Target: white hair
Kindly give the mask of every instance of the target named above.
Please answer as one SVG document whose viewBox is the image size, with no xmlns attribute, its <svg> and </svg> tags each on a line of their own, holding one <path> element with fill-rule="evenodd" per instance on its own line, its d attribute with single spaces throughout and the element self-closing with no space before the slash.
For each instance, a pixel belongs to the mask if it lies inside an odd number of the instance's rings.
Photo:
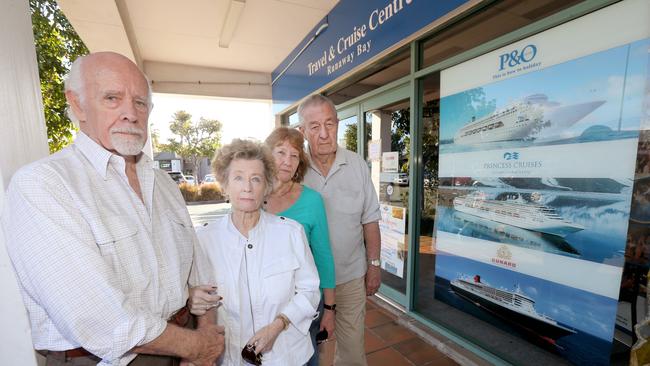
<svg viewBox="0 0 650 366">
<path fill-rule="evenodd" d="M 77 95 L 82 104 L 84 99 L 85 99 L 84 86 L 82 75 L 82 67 L 85 57 L 81 56 L 76 59 L 71 65 L 70 70 L 66 76 L 64 82 L 64 92 L 71 91 Z M 79 128 L 79 120 L 71 108 L 69 101 L 66 101 L 67 104 L 66 109 L 66 114 L 76 127 Z"/>
<path fill-rule="evenodd" d="M 83 66 L 86 56 L 80 56 L 71 64 L 70 69 L 64 80 L 64 92 L 71 91 L 78 96 L 80 103 L 84 103 L 86 95 L 85 95 L 83 75 Z M 68 100 L 66 102 L 67 105 L 66 110 L 66 114 L 76 127 L 79 128 L 79 120 L 72 109 Z M 147 83 L 147 102 L 150 109 L 153 105 L 152 100 L 152 93 L 151 84 L 147 76 L 142 73 Z"/>
<path fill-rule="evenodd" d="M 328 97 L 318 94 L 313 94 L 305 99 L 298 107 L 297 112 L 299 119 L 299 124 L 303 127 L 305 122 L 303 114 L 306 108 L 312 106 L 316 106 L 324 104 L 328 105 L 335 114 L 336 116 L 336 108 L 333 102 Z"/>
</svg>

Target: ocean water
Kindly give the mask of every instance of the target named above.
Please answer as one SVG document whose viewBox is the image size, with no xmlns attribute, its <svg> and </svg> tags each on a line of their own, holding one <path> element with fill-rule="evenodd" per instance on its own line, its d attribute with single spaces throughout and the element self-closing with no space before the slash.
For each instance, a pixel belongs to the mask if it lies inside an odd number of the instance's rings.
<svg viewBox="0 0 650 366">
<path fill-rule="evenodd" d="M 436 277 L 435 282 L 435 298 L 463 311 L 507 332 L 522 338 L 536 346 L 565 358 L 571 363 L 577 365 L 609 365 L 612 342 L 591 335 L 576 329 L 576 333 L 558 339 L 555 345 L 553 345 L 535 335 L 531 334 L 500 318 L 476 306 L 470 302 L 458 296 L 450 289 L 450 285 L 447 279 L 440 277 Z"/>
</svg>

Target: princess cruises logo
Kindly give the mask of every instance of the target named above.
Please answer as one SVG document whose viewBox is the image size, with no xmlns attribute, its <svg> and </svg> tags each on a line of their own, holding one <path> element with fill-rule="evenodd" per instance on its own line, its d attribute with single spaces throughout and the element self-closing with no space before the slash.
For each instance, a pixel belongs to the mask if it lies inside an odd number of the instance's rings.
<svg viewBox="0 0 650 366">
<path fill-rule="evenodd" d="M 503 156 L 504 159 L 507 160 L 518 160 L 519 158 L 519 153 L 517 152 L 505 152 Z"/>
</svg>

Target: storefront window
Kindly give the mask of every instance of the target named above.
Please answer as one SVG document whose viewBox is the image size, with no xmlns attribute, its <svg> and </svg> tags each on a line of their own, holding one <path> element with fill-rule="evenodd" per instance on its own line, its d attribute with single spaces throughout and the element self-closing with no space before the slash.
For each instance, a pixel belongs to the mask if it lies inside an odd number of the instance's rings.
<svg viewBox="0 0 650 366">
<path fill-rule="evenodd" d="M 328 93 L 328 97 L 332 99 L 337 105 L 355 98 L 405 76 L 409 75 L 410 71 L 410 49 L 406 47 L 394 53 L 394 56 L 386 58 L 378 63 L 373 65 L 362 72 L 347 79 L 342 86 L 335 88 L 333 92 Z"/>
<path fill-rule="evenodd" d="M 565 365 L 567 361 L 525 340 L 534 341 L 530 338 L 520 338 L 494 325 L 502 326 L 502 321 L 496 316 L 486 318 L 481 309 L 463 303 L 465 300 L 456 296 L 449 288 L 448 283 L 443 283 L 440 277 L 436 277 L 436 226 L 441 217 L 437 211 L 440 199 L 438 189 L 441 183 L 439 179 L 440 109 L 440 73 L 435 73 L 422 80 L 423 88 L 422 111 L 423 165 L 422 206 L 420 220 L 419 249 L 416 259 L 417 276 L 415 291 L 415 311 L 435 322 L 495 353 L 500 357 L 516 364 L 527 365 Z M 450 306 L 451 303 L 459 306 Z"/>
<path fill-rule="evenodd" d="M 612 30 L 626 25 L 610 23 L 611 32 L 602 31 L 605 19 L 647 24 L 647 3 L 622 2 L 435 73 L 421 81 L 424 91 L 422 99 L 423 176 L 421 226 L 417 263 L 415 311 L 512 363 L 530 365 L 565 364 L 591 365 L 624 364 L 629 360 L 628 349 L 635 342 L 634 324 L 647 317 L 648 230 L 647 135 L 639 130 L 647 120 L 648 49 L 650 42 L 647 31 L 627 37 Z M 581 44 L 582 37 L 597 31 L 604 35 Z M 437 142 L 433 154 L 425 141 L 431 138 Z M 575 47 L 573 54 L 562 53 L 569 47 Z M 436 179 L 425 181 L 433 171 Z M 437 157 L 434 165 L 428 156 Z"/>
<path fill-rule="evenodd" d="M 420 272 L 418 278 L 419 289 L 416 304 L 416 308 L 426 309 L 430 303 L 429 299 L 433 298 L 433 280 L 435 272 L 435 235 L 434 226 L 436 214 L 438 179 L 439 112 L 439 73 L 435 73 L 422 81 L 424 91 L 422 117 L 422 150 L 423 181 L 420 197 L 422 197 L 421 204 L 419 247 L 418 259 Z"/>
<path fill-rule="evenodd" d="M 406 295 L 408 243 L 407 220 L 409 204 L 410 181 L 409 177 L 410 169 L 410 115 L 409 100 L 407 99 L 365 112 L 365 120 L 370 140 L 366 142 L 367 159 L 371 169 L 371 176 L 379 197 L 380 209 L 382 217 L 379 223 L 382 239 L 381 263 L 382 271 L 382 285 L 387 286 L 401 294 Z"/>
<path fill-rule="evenodd" d="M 544 0 L 532 1 L 506 0 L 482 10 L 476 15 L 464 20 L 434 35 L 422 43 L 422 57 L 421 68 L 425 68 L 468 50 L 555 13 L 580 2 L 576 0 Z"/>
</svg>

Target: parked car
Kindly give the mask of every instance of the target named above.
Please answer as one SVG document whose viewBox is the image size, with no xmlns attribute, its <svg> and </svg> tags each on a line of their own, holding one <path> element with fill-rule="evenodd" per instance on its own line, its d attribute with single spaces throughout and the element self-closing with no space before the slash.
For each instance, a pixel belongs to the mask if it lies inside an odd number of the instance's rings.
<svg viewBox="0 0 650 366">
<path fill-rule="evenodd" d="M 194 176 L 185 176 L 186 181 L 187 183 L 192 185 L 196 185 L 196 180 Z"/>
<path fill-rule="evenodd" d="M 216 178 L 214 174 L 206 174 L 202 183 L 216 183 Z"/>
<path fill-rule="evenodd" d="M 394 183 L 401 185 L 408 185 L 409 183 L 409 178 L 407 173 L 398 173 L 398 174 L 394 179 Z"/>
<path fill-rule="evenodd" d="M 186 178 L 181 172 L 168 172 L 168 173 L 173 180 L 178 184 L 185 183 L 187 183 L 187 179 Z"/>
</svg>

